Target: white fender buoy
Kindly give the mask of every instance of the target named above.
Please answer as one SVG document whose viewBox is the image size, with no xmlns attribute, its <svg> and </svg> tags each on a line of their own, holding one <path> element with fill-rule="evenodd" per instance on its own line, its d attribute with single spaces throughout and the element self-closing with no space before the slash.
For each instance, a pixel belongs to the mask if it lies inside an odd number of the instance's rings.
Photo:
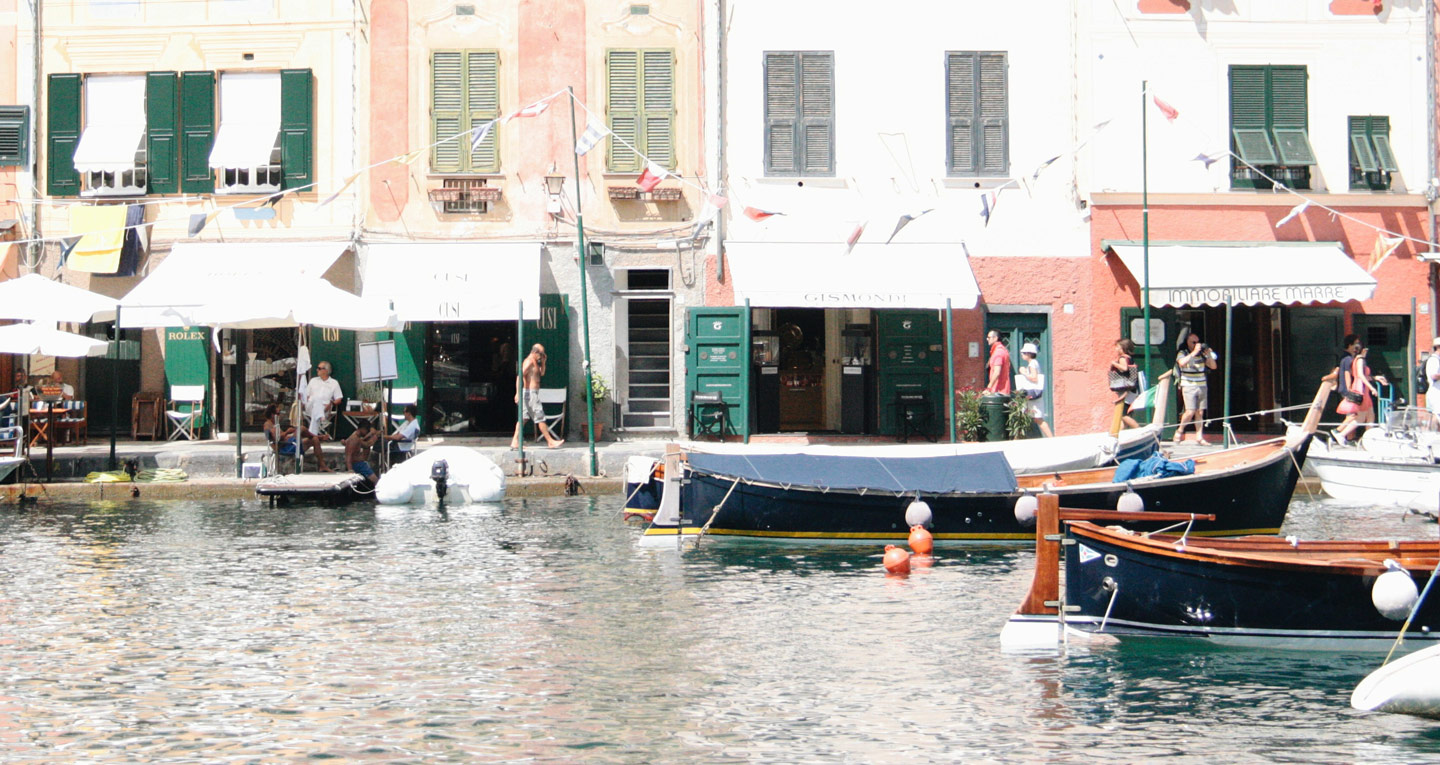
<svg viewBox="0 0 1440 765">
<path fill-rule="evenodd" d="M 1372 602 L 1381 615 L 1393 621 L 1402 621 L 1409 616 L 1418 599 L 1418 592 L 1415 582 L 1407 572 L 1392 560 L 1387 560 L 1386 565 L 1389 570 L 1377 577 L 1372 587 Z"/>
<path fill-rule="evenodd" d="M 1142 512 L 1145 508 L 1145 504 L 1143 498 L 1137 493 L 1128 488 L 1127 491 L 1121 495 L 1117 501 L 1117 510 L 1121 512 Z"/>
<path fill-rule="evenodd" d="M 1014 514 L 1017 521 L 1022 525 L 1028 527 L 1033 525 L 1038 511 L 1038 497 L 1032 494 L 1024 494 L 1016 500 L 1014 507 Z"/>
<path fill-rule="evenodd" d="M 927 527 L 931 525 L 933 518 L 933 514 L 929 505 L 922 500 L 917 499 L 908 506 L 905 513 L 905 519 L 908 527 L 921 526 Z"/>
</svg>

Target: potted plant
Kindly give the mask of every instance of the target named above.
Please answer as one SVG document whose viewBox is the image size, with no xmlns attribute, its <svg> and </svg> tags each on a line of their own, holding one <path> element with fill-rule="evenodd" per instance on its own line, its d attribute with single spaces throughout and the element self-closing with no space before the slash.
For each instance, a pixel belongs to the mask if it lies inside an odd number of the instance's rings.
<svg viewBox="0 0 1440 765">
<path fill-rule="evenodd" d="M 600 374 L 592 372 L 589 376 L 591 392 L 595 406 L 594 410 L 597 414 L 601 411 L 600 404 L 609 397 L 610 391 L 605 379 Z M 604 422 L 597 419 L 595 423 L 595 437 L 597 441 L 604 438 Z M 582 420 L 580 424 L 582 438 L 588 439 L 588 423 Z"/>
<path fill-rule="evenodd" d="M 957 392 L 956 411 L 956 428 L 962 440 L 969 442 L 983 441 L 985 437 L 984 419 L 980 411 L 980 393 L 974 390 L 967 389 Z"/>
</svg>

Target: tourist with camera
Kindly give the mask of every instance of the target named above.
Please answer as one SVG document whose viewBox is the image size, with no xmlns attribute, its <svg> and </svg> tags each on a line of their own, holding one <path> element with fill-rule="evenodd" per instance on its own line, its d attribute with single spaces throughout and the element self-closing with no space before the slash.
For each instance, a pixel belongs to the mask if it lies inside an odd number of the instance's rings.
<svg viewBox="0 0 1440 765">
<path fill-rule="evenodd" d="M 1179 376 L 1179 386 L 1184 407 L 1173 441 L 1179 444 L 1183 439 L 1186 426 L 1193 420 L 1195 425 L 1196 443 L 1203 445 L 1209 445 L 1203 433 L 1208 394 L 1206 372 L 1217 368 L 1217 354 L 1207 345 L 1201 342 L 1198 334 L 1192 332 L 1187 335 L 1184 345 L 1177 354 L 1177 365 Z"/>
</svg>

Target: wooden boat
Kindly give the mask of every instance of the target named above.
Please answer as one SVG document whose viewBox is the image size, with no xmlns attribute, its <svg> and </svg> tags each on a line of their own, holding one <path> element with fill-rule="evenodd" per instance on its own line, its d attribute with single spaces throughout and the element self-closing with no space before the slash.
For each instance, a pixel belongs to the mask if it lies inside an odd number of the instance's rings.
<svg viewBox="0 0 1440 765">
<path fill-rule="evenodd" d="M 2 483 L 26 461 L 24 457 L 0 457 L 0 483 Z"/>
<path fill-rule="evenodd" d="M 1339 500 L 1358 503 L 1406 505 L 1420 500 L 1431 510 L 1436 509 L 1436 495 L 1440 490 L 1440 433 L 1435 429 L 1436 419 L 1426 410 L 1408 408 L 1391 412 L 1383 426 L 1367 429 L 1357 445 L 1342 447 L 1321 440 L 1313 446 L 1310 455 L 1310 465 L 1327 494 Z"/>
<path fill-rule="evenodd" d="M 1052 645 L 1060 635 L 1187 639 L 1219 644 L 1324 650 L 1351 649 L 1384 650 L 1393 645 L 1418 591 L 1424 587 L 1440 558 L 1440 545 L 1432 541 L 1308 541 L 1270 536 L 1212 539 L 1180 533 L 1139 533 L 1128 528 L 1104 527 L 1072 511 L 1061 511 L 1053 494 L 1042 501 L 1036 529 L 1037 549 L 1036 575 L 1030 594 L 1001 637 L 1010 647 L 1045 641 L 1033 635 L 1049 625 Z M 1382 614 L 1375 601 L 1376 579 L 1397 567 L 1409 573 L 1401 575 L 1413 601 L 1393 619 Z M 1423 601 L 1404 635 L 1409 648 L 1440 641 L 1440 599 Z M 1062 590 L 1058 529 L 1065 517 Z"/>
<path fill-rule="evenodd" d="M 1114 482 L 1114 469 L 1063 471 L 1042 475 L 1013 476 L 998 453 L 932 458 L 845 458 L 816 455 L 726 455 L 687 452 L 676 461 L 684 476 L 665 489 L 679 494 L 676 513 L 658 513 L 645 533 L 647 538 L 704 533 L 728 537 L 773 538 L 835 542 L 869 542 L 907 538 L 906 507 L 919 498 L 929 505 L 932 516 L 931 533 L 938 543 L 1030 540 L 1031 529 L 1017 520 L 1014 510 L 1019 497 L 1051 491 L 1069 508 L 1115 509 L 1126 492 L 1137 493 L 1148 511 L 1214 514 L 1214 520 L 1198 523 L 1193 532 L 1203 536 L 1278 533 L 1331 382 L 1323 383 L 1304 425 L 1290 437 L 1214 452 L 1197 459 L 1194 475 Z M 867 482 L 858 479 L 868 471 L 883 476 L 904 469 L 915 477 L 915 482 Z"/>
<path fill-rule="evenodd" d="M 1387 664 L 1368 675 L 1352 692 L 1351 706 L 1357 710 L 1404 714 L 1440 720 L 1440 645 L 1433 645 Z"/>
</svg>

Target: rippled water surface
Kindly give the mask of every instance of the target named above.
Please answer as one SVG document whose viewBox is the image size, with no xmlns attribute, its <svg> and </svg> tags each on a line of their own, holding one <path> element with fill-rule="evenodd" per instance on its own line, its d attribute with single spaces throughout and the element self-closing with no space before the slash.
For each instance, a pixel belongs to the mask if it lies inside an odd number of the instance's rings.
<svg viewBox="0 0 1440 765">
<path fill-rule="evenodd" d="M 1024 548 L 943 548 L 933 567 L 900 582 L 882 576 L 877 548 L 704 543 L 698 550 L 640 549 L 637 531 L 617 519 L 618 497 L 580 497 L 450 509 L 273 509 L 256 502 L 43 504 L 37 509 L 0 508 L 0 674 L 0 762 L 268 762 L 328 758 L 393 762 L 510 760 L 630 762 L 969 761 L 1133 761 L 1174 754 L 1194 761 L 1419 761 L 1440 759 L 1440 726 L 1409 718 L 1353 712 L 1347 704 L 1351 688 L 1379 660 L 1374 656 L 1116 646 L 1052 655 L 1002 655 L 997 633 L 1028 587 L 1032 554 Z M 1297 500 L 1285 531 L 1309 537 L 1435 536 L 1437 527 L 1388 511 Z"/>
</svg>

